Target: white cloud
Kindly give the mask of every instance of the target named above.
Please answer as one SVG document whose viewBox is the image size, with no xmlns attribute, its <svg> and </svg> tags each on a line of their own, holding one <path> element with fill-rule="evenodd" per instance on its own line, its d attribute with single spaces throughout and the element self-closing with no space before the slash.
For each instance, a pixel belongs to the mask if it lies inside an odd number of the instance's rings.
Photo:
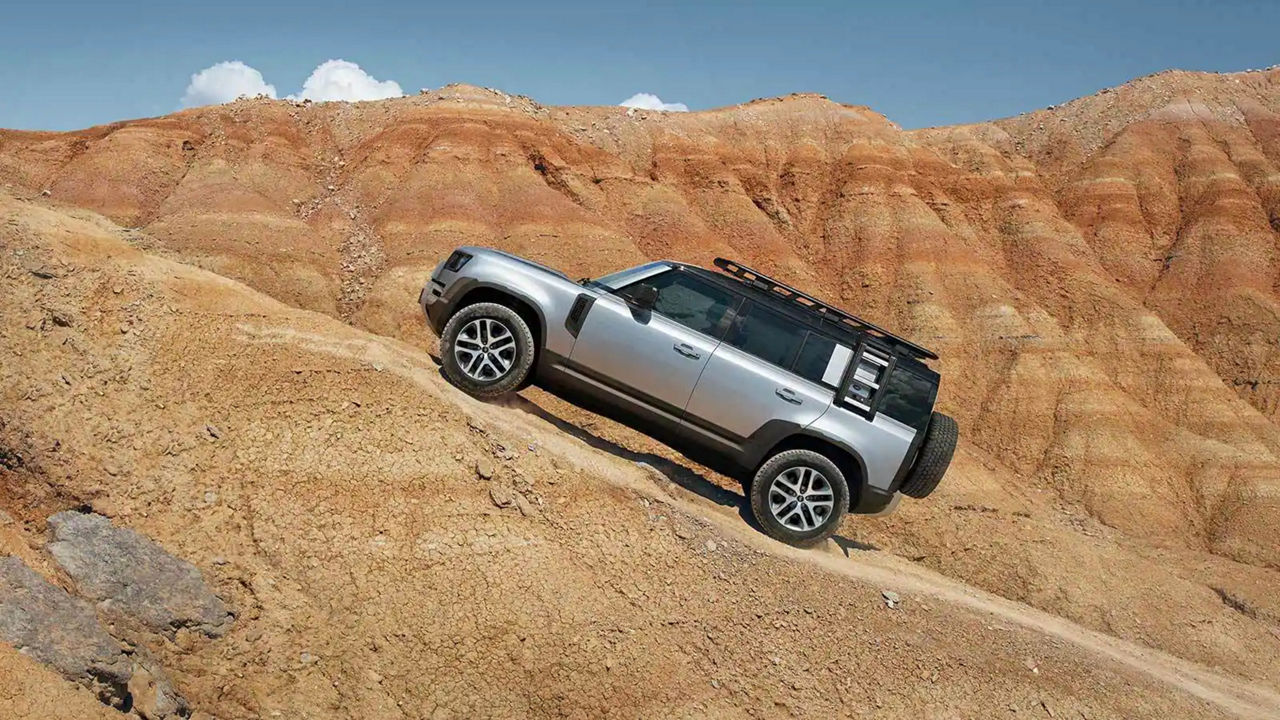
<svg viewBox="0 0 1280 720">
<path fill-rule="evenodd" d="M 229 61 L 218 63 L 191 76 L 191 80 L 181 101 L 182 107 L 190 107 L 226 103 L 243 96 L 251 97 L 262 95 L 272 98 L 277 98 L 275 86 L 267 83 L 259 71 L 239 61 Z"/>
<path fill-rule="evenodd" d="M 354 101 L 383 99 L 403 96 L 403 92 L 399 84 L 393 81 L 377 81 L 355 63 L 338 59 L 326 61 L 315 68 L 298 93 L 289 95 L 289 99 L 309 99 L 315 101 Z M 218 63 L 193 75 L 181 102 L 181 107 L 189 107 L 227 103 L 242 97 L 254 97 L 261 95 L 277 99 L 276 87 L 265 82 L 263 75 L 258 70 L 238 60 Z"/>
<path fill-rule="evenodd" d="M 637 93 L 619 104 L 620 106 L 652 110 L 664 111 L 685 112 L 689 111 L 687 105 L 680 103 L 665 103 L 656 95 L 649 93 Z"/>
<path fill-rule="evenodd" d="M 306 80 L 300 92 L 294 98 L 318 101 L 353 101 L 374 100 L 399 97 L 404 94 L 399 84 L 391 80 L 379 81 L 373 78 L 355 63 L 339 59 L 331 59 L 319 65 Z"/>
</svg>

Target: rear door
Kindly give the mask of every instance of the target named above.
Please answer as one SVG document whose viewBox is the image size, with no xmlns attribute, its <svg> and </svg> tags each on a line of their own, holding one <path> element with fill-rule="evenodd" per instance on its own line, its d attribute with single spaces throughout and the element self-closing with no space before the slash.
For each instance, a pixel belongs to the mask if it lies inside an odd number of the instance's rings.
<svg viewBox="0 0 1280 720">
<path fill-rule="evenodd" d="M 667 415 L 673 422 L 678 420 L 698 380 L 719 342 L 728 310 L 739 303 L 739 297 L 730 291 L 700 279 L 681 269 L 675 268 L 641 281 L 658 289 L 658 299 L 652 311 L 638 308 L 630 303 L 635 283 L 600 297 L 588 313 L 570 356 L 570 366 L 588 380 Z"/>
<path fill-rule="evenodd" d="M 760 304 L 749 301 L 734 316 L 723 342 L 715 350 L 686 407 L 685 422 L 693 429 L 698 430 L 730 448 L 739 448 L 768 422 L 777 420 L 803 427 L 817 419 L 830 406 L 852 354 L 851 349 Z"/>
</svg>

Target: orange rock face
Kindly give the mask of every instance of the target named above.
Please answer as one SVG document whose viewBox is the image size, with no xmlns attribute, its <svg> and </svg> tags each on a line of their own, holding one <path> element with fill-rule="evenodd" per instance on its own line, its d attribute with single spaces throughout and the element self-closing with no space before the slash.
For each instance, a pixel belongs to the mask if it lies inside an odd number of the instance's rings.
<svg viewBox="0 0 1280 720">
<path fill-rule="evenodd" d="M 1048 110 L 971 126 L 904 131 L 873 111 L 803 94 L 699 113 L 542 106 L 526 98 L 461 85 L 402 99 L 345 105 L 249 100 L 69 133 L 0 132 L 0 354 L 0 440 L 35 459 L 0 465 L 0 549 L 51 575 L 36 539 L 45 516 L 82 503 L 143 530 L 206 568 L 244 620 L 222 645 L 151 644 L 188 698 L 227 717 L 261 717 L 277 703 L 321 716 L 346 703 L 378 717 L 437 705 L 463 714 L 601 714 L 609 707 L 691 707 L 690 714 L 728 715 L 743 707 L 846 709 L 862 702 L 860 688 L 828 696 L 746 668 L 830 667 L 839 678 L 880 661 L 894 669 L 885 716 L 988 715 L 1020 703 L 1115 717 L 1211 717 L 1199 699 L 1153 695 L 1097 658 L 1093 637 L 1049 632 L 1092 649 L 1032 668 L 1055 619 L 1020 620 L 1041 634 L 1001 638 L 1024 608 L 955 619 L 950 604 L 970 591 L 912 579 L 924 566 L 1111 635 L 1275 688 L 1280 679 L 1280 431 L 1278 427 L 1280 70 L 1230 75 L 1162 73 Z M 414 301 L 431 268 L 457 244 L 494 245 L 583 277 L 662 257 L 707 264 L 723 255 L 766 270 L 938 351 L 942 410 L 959 419 L 963 446 L 937 494 L 882 520 L 850 519 L 838 548 L 873 546 L 889 552 L 759 554 L 765 543 L 735 514 L 733 486 L 648 439 L 531 389 L 508 407 L 475 403 L 445 386 L 426 356 L 291 305 L 424 348 L 432 345 Z M 655 524 L 692 519 L 651 508 L 638 458 L 672 464 L 692 488 L 679 504 L 715 530 L 654 533 Z M 826 573 L 834 558 L 862 582 L 932 592 L 925 616 L 872 613 Z M 510 679 L 483 706 L 459 688 L 420 682 L 419 672 L 489 686 L 489 661 Z M 539 498 L 533 515 L 495 504 L 489 482 Z M 672 616 L 719 617 L 693 646 Z M 1140 650 L 1123 665 L 1158 675 L 1172 665 Z M 738 554 L 725 574 L 697 559 L 727 546 Z M 756 608 L 761 596 L 797 610 L 785 624 Z M 0 653 L 0 675 L 23 676 L 27 666 Z M 269 670 L 240 675 L 226 654 Z M 796 627 L 832 640 L 797 645 Z M 240 281 L 285 305 L 188 265 Z M 748 700 L 711 697 L 724 684 Z M 944 671 L 920 674 L 922 656 Z"/>
<path fill-rule="evenodd" d="M 582 277 L 662 256 L 703 263 L 724 254 L 768 270 L 914 338 L 942 354 L 942 408 L 958 417 L 968 446 L 1033 486 L 1050 489 L 1118 529 L 1259 564 L 1280 564 L 1276 500 L 1280 435 L 1276 427 L 1277 229 L 1280 224 L 1280 71 L 1233 75 L 1164 74 L 1056 108 L 983 125 L 905 132 L 871 110 L 801 95 L 686 115 L 611 108 L 551 108 L 520 97 L 460 85 L 410 98 L 354 105 L 248 101 L 65 134 L 8 132 L 0 135 L 0 180 L 27 191 L 49 190 L 53 201 L 97 210 L 180 258 L 244 282 L 291 304 L 328 313 L 380 333 L 426 343 L 413 299 L 430 268 L 454 246 L 467 243 L 501 247 Z"/>
</svg>

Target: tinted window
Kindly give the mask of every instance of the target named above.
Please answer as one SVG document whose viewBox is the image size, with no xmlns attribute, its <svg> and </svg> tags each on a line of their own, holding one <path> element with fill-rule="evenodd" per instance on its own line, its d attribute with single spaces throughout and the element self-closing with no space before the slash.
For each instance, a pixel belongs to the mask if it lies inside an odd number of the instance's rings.
<svg viewBox="0 0 1280 720">
<path fill-rule="evenodd" d="M 936 390 L 936 383 L 899 366 L 890 376 L 882 391 L 883 396 L 879 411 L 911 427 L 923 428 L 929 419 Z"/>
<path fill-rule="evenodd" d="M 825 336 L 810 332 L 805 340 L 794 369 L 797 374 L 815 383 L 825 384 L 829 387 L 835 387 L 830 383 L 823 383 L 823 377 L 827 370 L 837 343 L 833 340 Z M 840 367 L 838 371 L 843 372 L 844 367 Z M 847 365 L 847 359 L 843 365 Z"/>
<path fill-rule="evenodd" d="M 725 341 L 735 347 L 781 367 L 790 369 L 807 334 L 807 330 L 795 322 L 752 303 L 735 316 Z"/>
<path fill-rule="evenodd" d="M 650 284 L 658 290 L 658 299 L 654 307 L 654 311 L 691 329 L 715 337 L 720 336 L 720 324 L 728 308 L 737 303 L 737 296 L 727 290 L 702 281 L 684 272 L 673 270 L 631 285 L 618 293 L 628 299 L 639 284 Z"/>
</svg>

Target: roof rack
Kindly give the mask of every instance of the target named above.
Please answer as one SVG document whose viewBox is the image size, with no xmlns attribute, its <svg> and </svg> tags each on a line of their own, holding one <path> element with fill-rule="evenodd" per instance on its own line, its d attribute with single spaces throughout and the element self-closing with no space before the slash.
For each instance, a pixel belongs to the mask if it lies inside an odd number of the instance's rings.
<svg viewBox="0 0 1280 720">
<path fill-rule="evenodd" d="M 826 320 L 838 322 L 898 346 L 914 356 L 924 359 L 939 359 L 935 353 L 892 333 L 885 329 L 817 299 L 795 288 L 774 279 L 738 262 L 718 257 L 713 261 L 716 267 L 748 284 L 792 302 Z"/>
</svg>

